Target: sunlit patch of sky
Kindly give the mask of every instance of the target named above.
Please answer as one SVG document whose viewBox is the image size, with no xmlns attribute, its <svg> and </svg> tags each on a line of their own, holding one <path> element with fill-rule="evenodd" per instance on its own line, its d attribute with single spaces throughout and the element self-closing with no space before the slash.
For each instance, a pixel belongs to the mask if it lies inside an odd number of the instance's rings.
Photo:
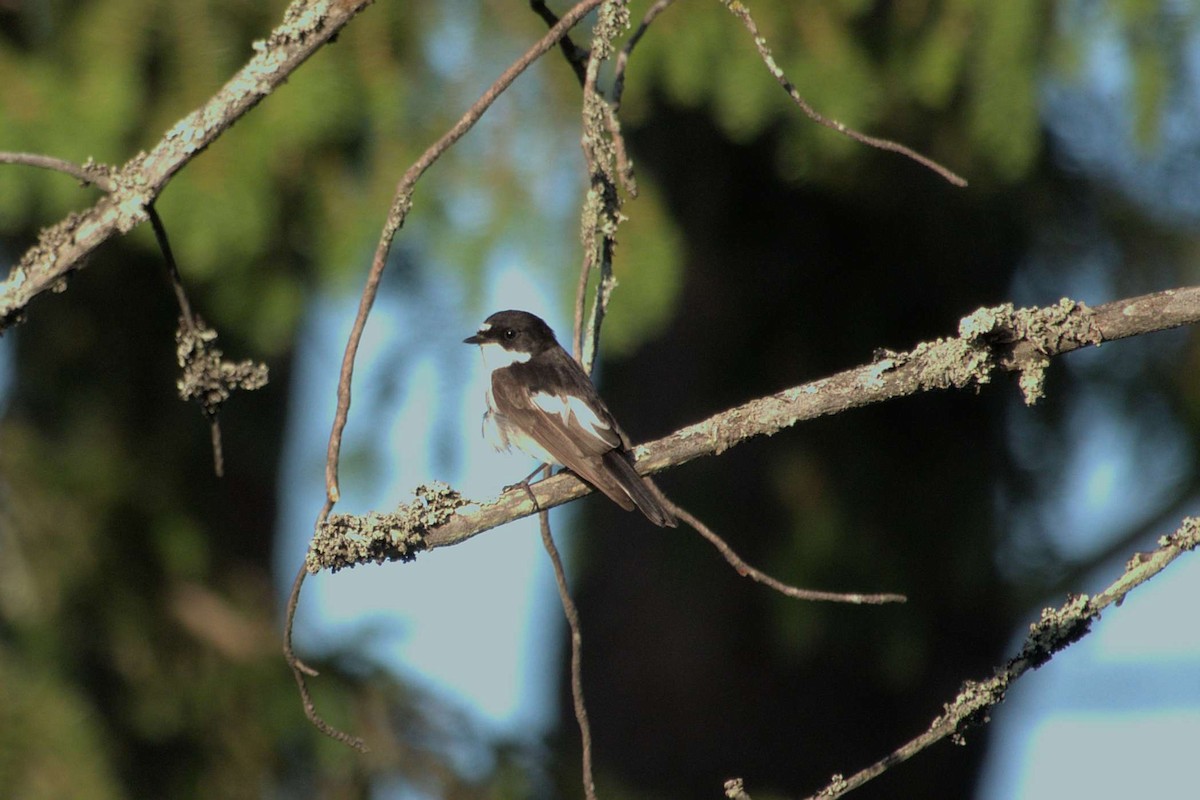
<svg viewBox="0 0 1200 800">
<path fill-rule="evenodd" d="M 1195 787 L 1195 743 L 1200 724 L 1200 709 L 1174 709 L 1156 713 L 1095 713 L 1061 714 L 1037 723 L 1021 741 L 1010 742 L 1018 753 L 1007 765 L 1012 771 L 991 770 L 981 800 L 1004 800 L 1019 797 L 1025 800 L 1060 800 L 1067 797 L 1090 798 L 1121 798 L 1144 797 L 1185 798 Z"/>
</svg>

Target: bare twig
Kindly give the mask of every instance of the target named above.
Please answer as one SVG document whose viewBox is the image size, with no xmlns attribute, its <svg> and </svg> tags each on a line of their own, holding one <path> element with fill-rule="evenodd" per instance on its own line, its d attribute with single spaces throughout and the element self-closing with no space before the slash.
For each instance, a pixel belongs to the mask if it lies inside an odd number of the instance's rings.
<svg viewBox="0 0 1200 800">
<path fill-rule="evenodd" d="M 146 210 L 158 244 L 163 255 L 169 279 L 180 309 L 180 323 L 192 341 L 199 339 L 200 325 L 194 316 L 169 240 L 166 228 L 152 201 L 146 205 Z M 215 409 L 211 410 L 202 406 L 205 416 L 209 423 L 214 472 L 217 477 L 223 477 L 223 450 L 219 416 Z M 188 364 L 181 364 L 181 368 L 188 369 Z M 220 365 L 218 358 L 218 370 Z"/>
<path fill-rule="evenodd" d="M 1002 701 L 1012 683 L 1026 673 L 1047 663 L 1053 656 L 1090 632 L 1091 623 L 1110 605 L 1119 605 L 1130 591 L 1159 573 L 1182 554 L 1200 545 L 1200 518 L 1188 517 L 1175 532 L 1160 539 L 1158 548 L 1150 553 L 1137 553 L 1130 559 L 1123 574 L 1099 594 L 1090 598 L 1086 595 L 1071 596 L 1059 609 L 1044 609 L 1039 621 L 1030 625 L 1030 633 L 1018 654 L 1001 667 L 987 681 L 966 681 L 955 700 L 944 705 L 944 713 L 935 719 L 928 730 L 870 766 L 847 778 L 836 774 L 826 787 L 811 796 L 809 800 L 840 797 L 908 759 L 936 742 L 948 737 L 962 744 L 965 731 L 988 722 L 990 709 Z"/>
<path fill-rule="evenodd" d="M 31 166 L 63 173 L 74 177 L 86 185 L 94 185 L 106 192 L 113 191 L 114 185 L 110 177 L 112 168 L 89 161 L 82 165 L 62 159 L 41 154 L 17 152 L 0 152 L 0 163 L 7 164 Z"/>
<path fill-rule="evenodd" d="M 295 654 L 292 638 L 294 621 L 301 589 L 306 576 L 307 570 L 301 567 L 294 579 L 287 604 L 285 617 L 284 644 L 285 659 L 292 670 L 302 702 L 302 706 L 309 721 L 322 733 L 363 753 L 369 752 L 369 748 L 361 737 L 355 736 L 339 729 L 328 723 L 317 711 L 309 690 L 305 676 L 317 676 L 319 672 L 301 661 Z"/>
<path fill-rule="evenodd" d="M 673 0 L 657 0 L 647 11 L 638 27 L 617 56 L 615 65 L 612 94 L 612 107 L 614 112 L 619 111 L 624 89 L 625 77 L 628 60 L 634 48 L 648 29 L 649 25 L 675 1 Z"/>
<path fill-rule="evenodd" d="M 589 51 L 576 45 L 569 35 L 564 35 L 559 43 L 560 49 L 569 65 L 575 74 L 580 85 L 582 87 L 586 79 L 586 65 L 589 58 Z M 561 21 L 545 4 L 542 0 L 530 0 L 530 7 L 551 29 Z"/>
<path fill-rule="evenodd" d="M 666 497 L 660 490 L 657 495 L 666 508 L 697 531 L 715 547 L 738 574 L 765 585 L 786 596 L 801 600 L 834 602 L 854 604 L 906 603 L 905 595 L 886 593 L 876 594 L 838 593 L 805 589 L 789 585 L 749 565 L 736 554 L 724 539 L 691 513 Z"/>
<path fill-rule="evenodd" d="M 582 756 L 582 779 L 586 797 L 590 800 L 595 800 L 596 796 L 592 768 L 591 735 L 582 684 L 582 631 L 577 609 L 570 595 L 561 558 L 551 535 L 548 512 L 543 510 L 538 514 L 543 544 L 551 560 L 561 603 L 569 626 L 571 638 L 571 683 L 574 711 L 581 734 Z"/>
<path fill-rule="evenodd" d="M 900 154 L 930 169 L 955 186 L 964 187 L 968 184 L 965 179 L 938 163 L 906 146 L 890 140 L 865 135 L 835 120 L 829 119 L 814 109 L 801 95 L 774 60 L 771 51 L 746 7 L 738 0 L 720 0 L 732 13 L 739 18 L 752 36 L 757 50 L 768 70 L 803 113 L 813 121 L 867 146 Z"/>
<path fill-rule="evenodd" d="M 152 202 L 147 204 L 146 210 L 159 247 L 163 255 L 169 279 L 177 301 L 183 323 L 189 332 L 195 332 L 198 327 L 170 244 L 166 229 Z"/>
</svg>

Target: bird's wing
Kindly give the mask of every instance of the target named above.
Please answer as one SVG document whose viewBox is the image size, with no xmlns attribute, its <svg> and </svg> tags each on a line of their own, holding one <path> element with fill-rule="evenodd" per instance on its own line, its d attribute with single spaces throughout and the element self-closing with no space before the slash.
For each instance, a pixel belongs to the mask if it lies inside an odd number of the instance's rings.
<svg viewBox="0 0 1200 800">
<path fill-rule="evenodd" d="M 634 505 L 627 492 L 603 461 L 604 454 L 622 447 L 622 441 L 605 409 L 596 407 L 576 394 L 556 394 L 546 391 L 530 392 L 518 382 L 497 379 L 493 375 L 493 394 L 495 402 L 511 423 L 533 439 L 560 463 L 599 489 L 626 510 L 632 510 Z"/>
</svg>

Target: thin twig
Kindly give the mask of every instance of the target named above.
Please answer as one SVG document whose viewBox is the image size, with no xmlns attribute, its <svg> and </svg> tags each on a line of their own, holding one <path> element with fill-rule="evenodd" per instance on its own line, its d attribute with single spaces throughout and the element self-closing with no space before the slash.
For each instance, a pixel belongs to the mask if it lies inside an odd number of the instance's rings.
<svg viewBox="0 0 1200 800">
<path fill-rule="evenodd" d="M 659 490 L 655 492 L 667 509 L 692 527 L 713 545 L 738 574 L 767 586 L 786 596 L 801 600 L 862 604 L 904 603 L 907 599 L 904 595 L 888 593 L 874 594 L 838 593 L 798 588 L 784 583 L 749 565 L 736 554 L 724 539 L 691 513 L 672 501 Z"/>
<path fill-rule="evenodd" d="M 214 473 L 216 477 L 220 478 L 224 476 L 222 435 L 219 420 L 215 415 L 209 418 L 210 428 L 210 439 L 213 456 Z"/>
<path fill-rule="evenodd" d="M 336 728 L 330 724 L 317 712 L 304 676 L 317 676 L 319 672 L 301 661 L 295 654 L 292 639 L 294 622 L 301 588 L 308 570 L 301 567 L 294 579 L 285 613 L 286 621 L 284 635 L 284 646 L 285 658 L 293 673 L 307 718 L 320 732 L 363 753 L 370 751 L 363 739 Z"/>
<path fill-rule="evenodd" d="M 583 319 L 586 306 L 586 291 L 591 272 L 592 262 L 585 253 L 584 260 L 579 271 L 577 282 L 574 306 L 574 319 L 572 343 L 572 354 L 576 361 L 583 365 Z"/>
<path fill-rule="evenodd" d="M 581 87 L 582 87 L 586 79 L 586 65 L 590 55 L 589 51 L 576 45 L 569 35 L 564 35 L 558 44 L 567 62 L 574 72 Z M 542 0 L 530 0 L 530 7 L 551 29 L 561 21 L 545 4 Z"/>
<path fill-rule="evenodd" d="M 582 754 L 582 779 L 586 797 L 590 800 L 595 800 L 596 796 L 592 768 L 592 741 L 582 684 L 582 631 L 577 609 L 570 595 L 566 580 L 565 571 L 558 551 L 552 538 L 547 511 L 540 511 L 539 518 L 541 537 L 545 548 L 551 560 L 563 610 L 569 626 L 571 638 L 571 683 L 574 711 L 581 734 Z"/>
<path fill-rule="evenodd" d="M 771 51 L 746 7 L 738 0 L 720 0 L 732 13 L 740 19 L 752 36 L 757 50 L 768 70 L 806 116 L 813 121 L 867 146 L 900 154 L 930 169 L 955 186 L 964 187 L 968 185 L 966 180 L 944 166 L 900 143 L 863 134 L 837 121 L 826 117 L 814 109 L 801 95 L 774 60 Z"/>
<path fill-rule="evenodd" d="M 165 226 L 156 210 L 153 202 L 147 204 L 146 209 L 155 237 L 163 256 L 169 279 L 177 301 L 184 324 L 189 332 L 196 333 L 197 325 L 192 310 L 169 240 Z"/>
<path fill-rule="evenodd" d="M 1119 605 L 1130 591 L 1161 572 L 1180 555 L 1200 545 L 1200 519 L 1188 517 L 1174 533 L 1159 540 L 1159 548 L 1149 553 L 1134 553 L 1121 576 L 1095 597 L 1080 595 L 1071 597 L 1058 609 L 1044 609 L 1039 621 L 1030 625 L 1030 633 L 1018 654 L 996 670 L 992 677 L 983 681 L 966 681 L 955 700 L 944 705 L 944 713 L 935 719 L 927 731 L 898 748 L 890 754 L 848 778 L 836 774 L 826 787 L 811 796 L 808 800 L 828 799 L 842 796 L 910 758 L 936 742 L 949 737 L 962 744 L 964 732 L 974 726 L 988 723 L 990 710 L 1002 701 L 1011 684 L 1026 673 L 1045 664 L 1055 655 L 1090 632 L 1091 623 L 1099 618 L 1102 611 L 1112 605 Z"/>
<path fill-rule="evenodd" d="M 612 97 L 612 107 L 614 112 L 619 111 L 624 89 L 626 69 L 628 60 L 634 48 L 646 32 L 652 22 L 675 1 L 673 0 L 657 0 L 647 11 L 638 27 L 623 47 L 616 58 L 613 82 Z"/>
<path fill-rule="evenodd" d="M 110 168 L 92 163 L 81 165 L 62 159 L 41 154 L 18 152 L 0 152 L 0 163 L 30 166 L 56 171 L 74 177 L 86 185 L 91 184 L 106 192 L 113 191 L 114 185 L 110 177 Z"/>
<path fill-rule="evenodd" d="M 146 205 L 146 211 L 166 266 L 168 276 L 180 310 L 180 318 L 187 331 L 194 336 L 197 334 L 198 326 L 170 244 L 166 228 L 152 201 Z M 209 421 L 214 474 L 219 478 L 224 476 L 222 438 L 218 414 L 205 414 Z"/>
</svg>

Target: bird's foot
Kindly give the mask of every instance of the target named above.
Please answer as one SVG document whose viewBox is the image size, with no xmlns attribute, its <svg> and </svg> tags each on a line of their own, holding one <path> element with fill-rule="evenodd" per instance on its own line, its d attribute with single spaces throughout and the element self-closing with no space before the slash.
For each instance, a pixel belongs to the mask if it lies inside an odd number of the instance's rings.
<svg viewBox="0 0 1200 800">
<path fill-rule="evenodd" d="M 531 501 L 536 512 L 540 512 L 542 510 L 530 486 L 529 482 L 545 468 L 545 465 L 540 466 L 519 482 L 502 487 L 505 493 L 513 490 L 522 489 L 527 495 Z"/>
</svg>

